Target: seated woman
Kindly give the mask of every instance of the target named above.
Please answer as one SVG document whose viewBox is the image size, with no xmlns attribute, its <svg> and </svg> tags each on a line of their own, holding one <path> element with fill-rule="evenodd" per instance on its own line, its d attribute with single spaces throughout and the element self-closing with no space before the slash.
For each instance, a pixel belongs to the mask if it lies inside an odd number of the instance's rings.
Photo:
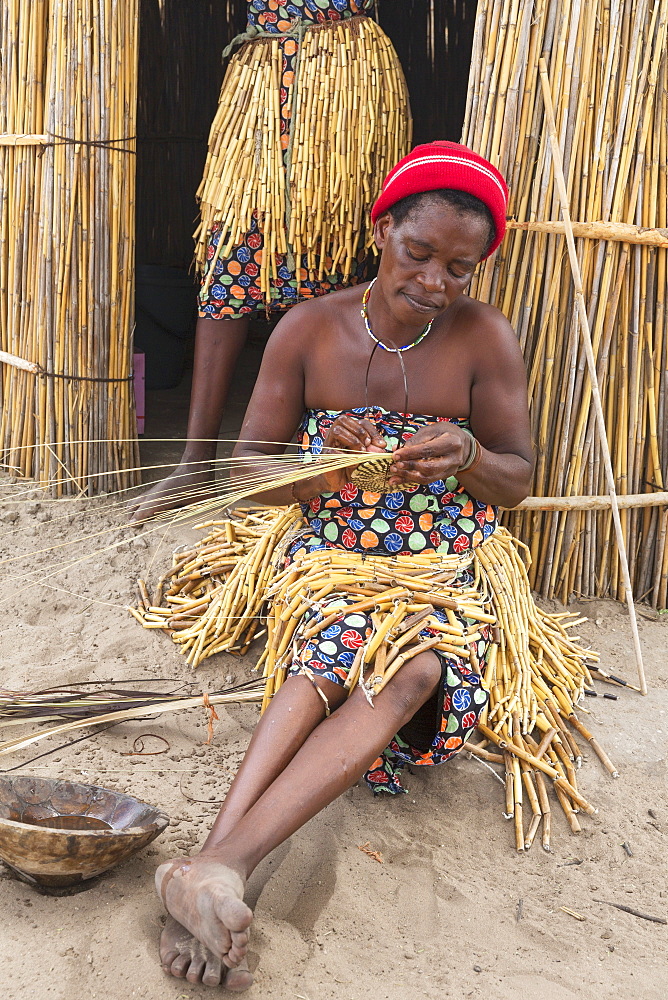
<svg viewBox="0 0 668 1000">
<path fill-rule="evenodd" d="M 262 503 L 283 504 L 301 501 L 308 525 L 289 553 L 326 546 L 376 555 L 419 552 L 460 553 L 480 543 L 496 526 L 496 506 L 513 507 L 528 494 L 532 465 L 525 368 L 514 332 L 498 310 L 464 295 L 478 263 L 496 248 L 504 235 L 507 189 L 495 167 L 465 147 L 444 141 L 415 148 L 389 173 L 372 214 L 375 239 L 382 256 L 376 281 L 297 306 L 279 323 L 268 344 L 258 380 L 246 414 L 237 451 L 262 469 L 283 447 L 256 442 L 290 441 L 299 427 L 303 451 L 311 457 L 328 448 L 376 452 L 394 449 L 386 493 L 372 493 L 351 484 L 351 469 L 320 475 L 258 496 Z M 170 917 L 161 940 L 162 967 L 176 975 L 241 991 L 253 981 L 243 962 L 252 915 L 243 900 L 245 882 L 259 861 L 364 775 L 375 790 L 401 791 L 396 772 L 404 761 L 433 765 L 450 757 L 473 729 L 487 697 L 466 661 L 427 650 L 407 661 L 370 704 L 360 689 L 348 698 L 343 686 L 356 649 L 368 633 L 364 615 L 342 613 L 338 623 L 299 645 L 290 673 L 257 726 L 244 759 L 202 850 L 196 856 L 161 865 L 155 880 Z M 457 712 L 453 691 L 472 691 L 459 701 L 469 710 Z M 484 638 L 477 653 L 485 658 Z"/>
</svg>

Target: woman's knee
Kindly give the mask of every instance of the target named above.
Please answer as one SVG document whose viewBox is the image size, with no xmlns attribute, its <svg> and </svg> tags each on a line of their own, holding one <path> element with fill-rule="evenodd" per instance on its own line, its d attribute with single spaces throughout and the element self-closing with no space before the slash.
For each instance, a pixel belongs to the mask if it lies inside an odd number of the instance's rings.
<svg viewBox="0 0 668 1000">
<path fill-rule="evenodd" d="M 342 686 L 310 671 L 301 669 L 295 671 L 288 676 L 271 702 L 289 703 L 290 699 L 297 699 L 295 706 L 302 712 L 309 706 L 318 714 L 321 709 L 324 716 L 338 708 L 345 701 L 347 693 Z"/>
<path fill-rule="evenodd" d="M 402 704 L 406 711 L 412 714 L 428 700 L 437 690 L 441 680 L 442 669 L 439 657 L 431 651 L 424 651 L 405 663 L 387 686 L 387 690 L 391 692 Z"/>
</svg>

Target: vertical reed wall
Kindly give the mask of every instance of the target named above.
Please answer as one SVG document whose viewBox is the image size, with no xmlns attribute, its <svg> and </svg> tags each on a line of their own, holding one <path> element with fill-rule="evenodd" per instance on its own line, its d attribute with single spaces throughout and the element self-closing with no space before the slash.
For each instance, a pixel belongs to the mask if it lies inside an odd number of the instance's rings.
<svg viewBox="0 0 668 1000">
<path fill-rule="evenodd" d="M 560 220 L 559 202 L 555 188 L 538 71 L 540 55 L 547 60 L 569 192 L 571 218 L 583 222 L 613 222 L 665 228 L 668 224 L 667 168 L 668 142 L 668 60 L 665 53 L 668 0 L 535 0 L 479 0 L 463 141 L 493 161 L 508 179 L 511 192 L 509 215 L 520 222 Z M 573 289 L 564 236 L 511 229 L 500 249 L 481 271 L 471 293 L 500 307 L 517 331 L 529 369 L 531 415 L 538 458 L 532 493 L 550 496 L 605 494 L 604 472 L 590 405 L 591 393 L 574 313 Z M 577 243 L 618 492 L 623 495 L 664 489 L 668 473 L 666 249 L 613 240 L 577 239 Z M 508 514 L 508 526 L 530 545 L 533 558 L 532 585 L 544 595 L 622 595 L 610 512 L 580 511 Z M 655 507 L 621 511 L 636 598 L 664 608 L 668 602 L 668 510 Z"/>
<path fill-rule="evenodd" d="M 131 375 L 134 298 L 135 134 L 137 67 L 137 0 L 3 0 L 1 7 L 0 98 L 0 349 L 13 357 L 0 363 L 0 461 L 6 468 L 55 486 L 56 494 L 121 488 L 136 483 L 136 430 Z"/>
</svg>

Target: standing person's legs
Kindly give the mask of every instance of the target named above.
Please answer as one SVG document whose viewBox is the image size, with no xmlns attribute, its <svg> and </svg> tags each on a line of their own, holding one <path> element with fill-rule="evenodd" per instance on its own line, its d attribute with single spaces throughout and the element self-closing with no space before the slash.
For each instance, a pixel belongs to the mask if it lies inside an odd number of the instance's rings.
<svg viewBox="0 0 668 1000">
<path fill-rule="evenodd" d="M 235 319 L 199 318 L 196 329 L 195 350 L 186 446 L 178 466 L 168 477 L 156 484 L 144 495 L 133 509 L 133 519 L 140 520 L 150 518 L 162 511 L 185 505 L 194 499 L 192 491 L 210 484 L 214 478 L 213 465 L 216 455 L 217 441 L 230 383 L 236 362 L 247 338 L 249 321 L 246 317 Z"/>
</svg>

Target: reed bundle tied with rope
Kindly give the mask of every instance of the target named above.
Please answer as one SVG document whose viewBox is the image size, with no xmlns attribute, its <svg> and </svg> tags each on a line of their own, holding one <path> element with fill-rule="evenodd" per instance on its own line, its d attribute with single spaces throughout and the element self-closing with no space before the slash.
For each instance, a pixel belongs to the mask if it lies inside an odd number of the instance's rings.
<svg viewBox="0 0 668 1000">
<path fill-rule="evenodd" d="M 2 6 L 0 78 L 0 464 L 19 474 L 54 484 L 57 494 L 109 488 L 109 478 L 98 481 L 98 475 L 114 469 L 116 489 L 136 484 L 136 429 L 131 370 L 134 280 L 134 150 L 137 62 L 137 2 L 113 0 L 8 0 Z"/>
<path fill-rule="evenodd" d="M 527 572 L 530 556 L 526 547 L 501 528 L 470 554 L 454 557 L 428 553 L 377 557 L 332 548 L 299 554 L 285 566 L 285 551 L 304 526 L 300 508 L 243 508 L 228 517 L 199 526 L 207 532 L 193 548 L 175 553 L 172 568 L 159 583 L 153 599 L 141 581 L 139 606 L 130 610 L 145 627 L 166 629 L 194 667 L 216 652 L 246 653 L 253 638 L 265 638 L 258 664 L 265 678 L 264 708 L 283 682 L 295 653 L 296 630 L 301 624 L 300 641 L 313 637 L 344 612 L 371 611 L 372 632 L 358 650 L 346 684 L 349 695 L 360 685 L 372 699 L 411 656 L 430 647 L 467 660 L 491 696 L 479 727 L 483 742 L 464 746 L 484 762 L 503 765 L 507 794 L 505 814 L 514 820 L 517 850 L 531 846 L 542 820 L 542 846 L 550 849 L 550 806 L 545 778 L 551 778 L 555 794 L 573 831 L 579 830 L 578 811 L 594 812 L 577 787 L 576 772 L 583 755 L 573 731 L 585 738 L 611 775 L 618 773 L 576 714 L 575 707 L 592 681 L 586 661 L 595 662 L 598 654 L 579 645 L 567 630 L 581 621 L 575 615 L 546 613 L 533 602 Z M 484 662 L 478 662 L 474 645 L 482 628 L 492 628 L 493 637 Z M 468 567 L 471 583 L 456 585 L 455 576 Z M 521 807 L 528 801 L 532 818 L 526 830 Z M 434 616 L 436 608 L 445 612 L 447 625 Z M 320 616 L 311 617 L 322 601 L 326 605 Z M 428 639 L 417 635 L 430 628 Z"/>
<path fill-rule="evenodd" d="M 668 121 L 667 3 L 650 0 L 573 4 L 560 0 L 539 0 L 531 5 L 481 0 L 478 7 L 463 141 L 491 160 L 507 178 L 510 190 L 509 215 L 515 220 L 499 252 L 483 266 L 470 291 L 475 297 L 497 304 L 517 330 L 529 370 L 530 407 L 538 457 L 532 492 L 538 496 L 596 495 L 606 492 L 605 474 L 574 303 L 574 291 L 546 125 L 537 60 L 546 58 L 569 199 L 617 489 L 620 496 L 664 489 L 668 470 L 668 337 L 666 307 L 668 276 L 666 252 Z M 512 531 L 529 543 L 532 555 L 531 584 L 544 595 L 624 596 L 609 512 L 581 511 L 510 513 L 505 519 Z M 668 509 L 662 507 L 625 510 L 621 515 L 635 597 L 664 608 L 668 603 Z"/>
<path fill-rule="evenodd" d="M 216 256 L 224 258 L 250 229 L 253 212 L 257 212 L 259 226 L 264 238 L 264 251 L 258 251 L 261 287 L 267 304 L 270 300 L 270 279 L 277 276 L 276 254 L 292 254 L 297 262 L 297 281 L 311 280 L 338 271 L 348 278 L 361 249 L 373 246 L 367 220 L 386 173 L 410 148 L 411 120 L 403 72 L 389 40 L 371 18 L 356 18 L 295 29 L 287 38 L 260 37 L 248 42 L 231 58 L 222 88 L 219 106 L 210 133 L 208 158 L 198 196 L 201 203 L 201 223 L 196 233 L 196 259 L 201 270 L 206 269 L 205 288 L 214 280 L 214 261 L 207 261 L 208 234 L 215 225 L 223 226 Z M 288 148 L 282 149 L 280 94 L 283 70 L 283 45 L 297 51 L 293 81 L 285 83 L 290 120 Z M 307 269 L 301 270 L 301 255 L 306 255 Z"/>
</svg>

